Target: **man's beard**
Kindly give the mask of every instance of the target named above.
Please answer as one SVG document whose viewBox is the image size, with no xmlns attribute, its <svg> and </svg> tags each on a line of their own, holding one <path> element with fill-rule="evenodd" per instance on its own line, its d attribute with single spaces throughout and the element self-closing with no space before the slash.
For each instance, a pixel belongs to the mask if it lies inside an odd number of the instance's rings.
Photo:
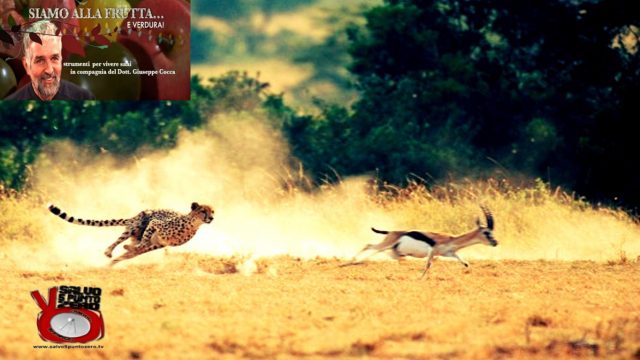
<svg viewBox="0 0 640 360">
<path fill-rule="evenodd" d="M 54 73 L 52 74 L 43 74 L 37 81 L 37 86 L 39 94 L 43 97 L 47 99 L 51 99 L 55 96 L 58 91 L 60 83 L 59 77 Z M 49 79 L 53 79 L 53 83 L 49 85 L 45 85 L 44 81 Z"/>
</svg>

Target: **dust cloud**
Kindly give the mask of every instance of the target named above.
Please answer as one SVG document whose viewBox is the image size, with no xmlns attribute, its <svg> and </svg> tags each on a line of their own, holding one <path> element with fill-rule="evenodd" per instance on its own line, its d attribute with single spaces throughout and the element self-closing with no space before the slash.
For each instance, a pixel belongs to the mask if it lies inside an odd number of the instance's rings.
<svg viewBox="0 0 640 360">
<path fill-rule="evenodd" d="M 375 223 L 384 223 L 384 212 L 374 208 L 365 191 L 365 179 L 350 179 L 330 190 L 311 194 L 282 186 L 286 180 L 299 175 L 300 168 L 292 168 L 288 146 L 280 134 L 258 119 L 247 116 L 238 115 L 218 118 L 205 129 L 181 134 L 177 145 L 173 150 L 150 152 L 124 163 L 107 153 L 95 155 L 68 142 L 54 143 L 44 151 L 34 168 L 33 187 L 70 215 L 87 219 L 131 218 L 144 209 L 165 208 L 187 213 L 192 201 L 210 205 L 215 209 L 214 222 L 201 226 L 195 237 L 183 246 L 171 248 L 170 252 L 190 251 L 220 256 L 242 255 L 249 258 L 285 254 L 306 258 L 318 256 L 349 256 L 371 238 L 368 228 Z M 110 261 L 102 253 L 122 232 L 122 227 L 99 228 L 68 224 L 46 212 L 46 204 L 42 204 L 41 214 L 44 218 L 48 243 L 52 248 L 54 258 L 83 265 L 104 265 Z M 136 262 L 157 261 L 166 256 L 161 250 L 138 258 Z"/>
<path fill-rule="evenodd" d="M 309 258 L 318 256 L 349 258 L 366 244 L 380 241 L 381 237 L 369 231 L 371 226 L 388 229 L 415 228 L 433 231 L 459 233 L 473 228 L 475 217 L 481 214 L 477 205 L 479 201 L 488 202 L 496 218 L 496 234 L 501 246 L 494 248 L 479 245 L 460 251 L 461 257 L 471 259 L 513 259 L 606 260 L 616 258 L 622 253 L 632 257 L 640 254 L 638 225 L 626 217 L 593 209 L 578 211 L 560 204 L 550 204 L 546 207 L 504 199 L 471 199 L 462 205 L 424 198 L 398 205 L 389 206 L 375 202 L 369 192 L 366 177 L 349 178 L 336 185 L 311 192 L 284 186 L 288 179 L 301 177 L 301 170 L 294 165 L 288 145 L 281 134 L 259 119 L 246 115 L 217 116 L 206 128 L 180 134 L 177 146 L 172 150 L 142 152 L 132 159 L 123 161 L 106 152 L 98 155 L 69 142 L 55 142 L 44 150 L 33 168 L 32 188 L 74 217 L 89 219 L 131 218 L 144 209 L 165 208 L 187 213 L 192 201 L 210 205 L 215 209 L 215 220 L 202 226 L 194 238 L 183 246 L 152 252 L 117 265 L 159 263 L 173 252 L 194 252 L 217 256 L 241 256 L 248 258 L 282 255 Z M 123 231 L 122 227 L 100 228 L 68 224 L 49 214 L 44 201 L 33 213 L 43 218 L 40 222 L 42 238 L 30 240 L 43 245 L 18 264 L 28 268 L 62 268 L 84 266 L 104 266 L 110 262 L 102 253 Z M 24 253 L 14 249 L 13 257 L 25 258 Z M 123 251 L 119 246 L 113 256 Z"/>
</svg>

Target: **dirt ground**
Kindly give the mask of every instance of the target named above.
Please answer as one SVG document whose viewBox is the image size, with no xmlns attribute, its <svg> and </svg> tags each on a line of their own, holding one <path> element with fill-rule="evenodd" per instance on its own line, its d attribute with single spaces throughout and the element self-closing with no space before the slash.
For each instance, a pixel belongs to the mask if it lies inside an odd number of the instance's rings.
<svg viewBox="0 0 640 360">
<path fill-rule="evenodd" d="M 410 359 L 558 358 L 591 357 L 640 359 L 640 265 L 638 261 L 597 262 L 529 261 L 472 261 L 469 270 L 455 262 L 436 260 L 426 279 L 419 279 L 422 261 L 373 261 L 360 265 L 340 267 L 341 260 L 320 258 L 312 260 L 283 257 L 259 259 L 255 261 L 190 254 L 172 254 L 157 264 L 126 264 L 116 267 L 74 269 L 72 265 L 56 271 L 26 271 L 0 264 L 5 283 L 0 295 L 0 359 L 83 359 L 310 358 L 361 358 Z M 33 348 L 38 345 L 49 345 L 38 337 L 36 320 L 39 309 L 29 293 L 35 289 L 44 294 L 48 288 L 61 285 L 94 286 L 103 289 L 101 308 L 106 330 L 104 338 L 87 345 L 100 345 L 102 349 Z"/>
</svg>

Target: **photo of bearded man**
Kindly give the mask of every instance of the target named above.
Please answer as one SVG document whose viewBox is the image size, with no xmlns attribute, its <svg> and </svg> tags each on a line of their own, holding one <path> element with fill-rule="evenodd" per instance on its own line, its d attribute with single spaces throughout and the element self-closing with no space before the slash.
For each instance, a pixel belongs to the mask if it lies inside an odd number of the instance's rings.
<svg viewBox="0 0 640 360">
<path fill-rule="evenodd" d="M 54 23 L 45 20 L 33 23 L 27 30 L 23 37 L 23 52 L 22 63 L 28 76 L 31 80 L 30 84 L 23 86 L 5 98 L 7 100 L 40 100 L 44 101 L 57 100 L 90 100 L 96 98 L 91 92 L 71 82 L 61 79 L 62 67 L 62 44 L 61 37 L 56 34 L 57 27 Z M 42 43 L 34 41 L 28 33 L 36 34 Z"/>
</svg>

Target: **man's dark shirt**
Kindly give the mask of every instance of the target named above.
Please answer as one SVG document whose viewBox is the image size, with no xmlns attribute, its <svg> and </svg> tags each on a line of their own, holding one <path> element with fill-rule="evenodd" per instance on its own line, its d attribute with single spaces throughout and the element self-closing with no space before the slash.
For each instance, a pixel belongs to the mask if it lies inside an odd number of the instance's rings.
<svg viewBox="0 0 640 360">
<path fill-rule="evenodd" d="M 52 100 L 92 100 L 96 98 L 91 92 L 68 81 L 61 79 L 58 91 Z M 6 97 L 5 100 L 41 100 L 36 94 L 34 90 L 31 82 L 30 82 L 12 94 Z"/>
</svg>

